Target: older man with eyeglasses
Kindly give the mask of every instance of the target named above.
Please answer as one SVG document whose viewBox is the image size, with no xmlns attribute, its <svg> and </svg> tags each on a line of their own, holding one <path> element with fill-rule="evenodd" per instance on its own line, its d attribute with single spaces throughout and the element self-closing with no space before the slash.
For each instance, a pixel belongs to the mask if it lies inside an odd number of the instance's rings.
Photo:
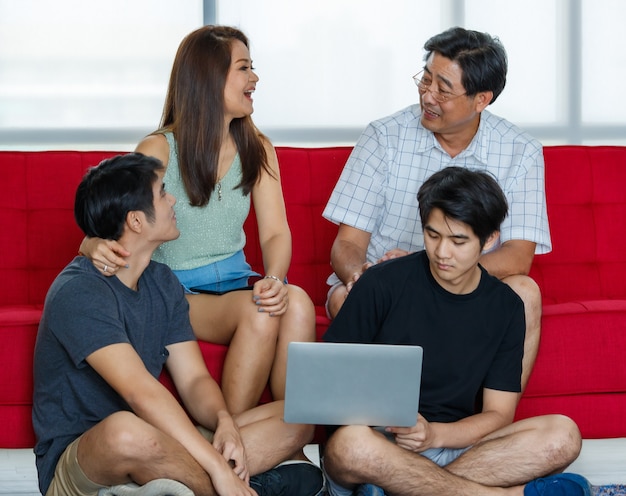
<svg viewBox="0 0 626 496">
<path fill-rule="evenodd" d="M 506 84 L 507 54 L 499 40 L 487 34 L 456 27 L 434 36 L 425 43 L 425 65 L 413 78 L 419 91 L 419 103 L 369 124 L 358 141 L 323 213 L 325 218 L 340 226 L 331 251 L 331 263 L 334 273 L 328 278 L 329 290 L 327 304 L 329 317 L 334 318 L 353 285 L 368 267 L 382 261 L 423 249 L 423 237 L 418 213 L 417 192 L 422 183 L 432 174 L 448 166 L 487 170 L 495 177 L 504 191 L 510 206 L 510 214 L 501 227 L 501 242 L 493 249 L 483 254 L 480 260 L 481 265 L 516 291 L 525 304 L 526 330 L 522 379 L 522 389 L 526 385 L 536 357 L 540 337 L 541 297 L 538 286 L 528 275 L 534 255 L 550 252 L 551 246 L 545 199 L 543 149 L 539 142 L 509 122 L 488 112 L 485 108 L 497 99 Z"/>
</svg>

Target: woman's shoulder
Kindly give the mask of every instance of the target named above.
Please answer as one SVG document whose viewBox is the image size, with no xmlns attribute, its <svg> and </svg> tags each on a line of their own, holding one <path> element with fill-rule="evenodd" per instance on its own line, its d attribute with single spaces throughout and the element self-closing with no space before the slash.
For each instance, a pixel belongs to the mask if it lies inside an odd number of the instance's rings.
<svg viewBox="0 0 626 496">
<path fill-rule="evenodd" d="M 268 155 L 275 155 L 276 151 L 274 146 L 268 137 L 261 133 L 259 133 L 259 138 L 265 150 Z"/>
<path fill-rule="evenodd" d="M 170 149 L 168 141 L 164 133 L 158 132 L 159 133 L 154 133 L 147 136 L 140 141 L 134 151 L 157 158 L 162 162 L 164 166 L 167 166 L 169 159 L 169 155 Z"/>
</svg>

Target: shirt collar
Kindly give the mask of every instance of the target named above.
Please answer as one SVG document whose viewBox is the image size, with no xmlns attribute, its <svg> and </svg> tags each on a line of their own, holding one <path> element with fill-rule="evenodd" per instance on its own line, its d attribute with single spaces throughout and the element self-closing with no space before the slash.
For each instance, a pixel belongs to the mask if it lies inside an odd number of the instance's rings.
<svg viewBox="0 0 626 496">
<path fill-rule="evenodd" d="M 492 128 L 489 122 L 490 113 L 483 109 L 481 116 L 478 129 L 474 137 L 470 143 L 456 158 L 461 158 L 474 157 L 479 163 L 487 165 L 488 149 Z M 421 114 L 421 108 L 417 105 L 414 110 L 417 121 L 417 127 L 425 132 L 418 133 L 418 143 L 416 143 L 416 151 L 425 152 L 433 148 L 437 149 L 442 153 L 447 153 L 436 139 L 433 133 L 423 127 L 420 116 Z"/>
</svg>

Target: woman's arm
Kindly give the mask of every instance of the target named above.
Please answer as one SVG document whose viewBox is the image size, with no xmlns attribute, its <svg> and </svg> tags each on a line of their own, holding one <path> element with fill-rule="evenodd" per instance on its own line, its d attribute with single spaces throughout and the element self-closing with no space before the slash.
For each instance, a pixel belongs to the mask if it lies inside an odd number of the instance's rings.
<svg viewBox="0 0 626 496">
<path fill-rule="evenodd" d="M 267 141 L 266 148 L 271 175 L 268 171 L 262 170 L 260 178 L 252 192 L 252 199 L 256 215 L 265 273 L 265 278 L 254 285 L 254 296 L 261 311 L 267 311 L 272 315 L 282 315 L 288 307 L 287 288 L 283 282 L 287 273 L 290 264 L 292 251 L 292 241 L 290 229 L 287 220 L 277 157 L 273 146 Z"/>
<path fill-rule="evenodd" d="M 283 280 L 287 273 L 291 259 L 292 242 L 290 229 L 287 220 L 277 157 L 273 146 L 268 142 L 265 147 L 272 176 L 266 171 L 262 169 L 260 178 L 252 192 L 252 197 L 258 225 L 260 244 L 262 251 L 265 275 L 271 275 Z"/>
</svg>

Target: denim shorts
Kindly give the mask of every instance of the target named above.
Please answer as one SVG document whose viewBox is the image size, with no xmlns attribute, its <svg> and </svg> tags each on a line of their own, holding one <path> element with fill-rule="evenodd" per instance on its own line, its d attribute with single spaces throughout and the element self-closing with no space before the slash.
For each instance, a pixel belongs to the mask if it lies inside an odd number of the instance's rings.
<svg viewBox="0 0 626 496">
<path fill-rule="evenodd" d="M 259 276 L 259 274 L 253 271 L 247 262 L 242 249 L 231 256 L 223 260 L 204 266 L 193 269 L 185 270 L 175 270 L 173 271 L 183 286 L 186 293 L 191 294 L 195 293 L 189 288 L 196 288 L 214 291 L 227 291 L 244 287 L 248 285 L 248 278 L 254 276 Z"/>
</svg>

